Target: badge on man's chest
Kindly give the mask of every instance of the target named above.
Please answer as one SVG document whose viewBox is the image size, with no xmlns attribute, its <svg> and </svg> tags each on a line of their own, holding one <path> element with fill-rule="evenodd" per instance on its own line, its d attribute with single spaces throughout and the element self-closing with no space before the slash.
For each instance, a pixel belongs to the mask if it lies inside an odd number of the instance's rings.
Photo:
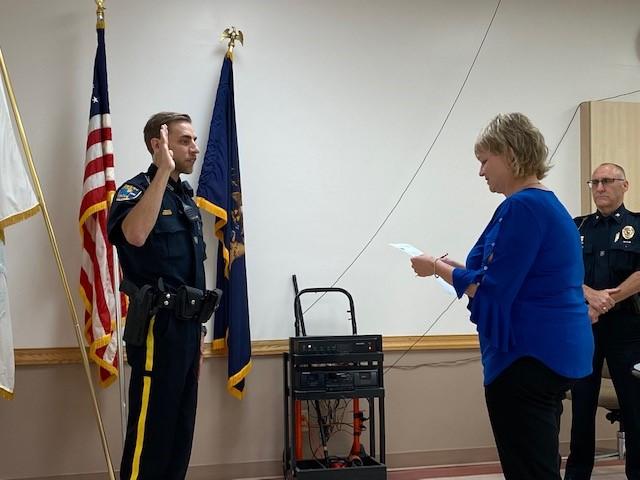
<svg viewBox="0 0 640 480">
<path fill-rule="evenodd" d="M 622 235 L 625 240 L 629 240 L 634 237 L 635 233 L 635 230 L 633 226 L 629 225 L 626 225 L 622 230 Z"/>
</svg>

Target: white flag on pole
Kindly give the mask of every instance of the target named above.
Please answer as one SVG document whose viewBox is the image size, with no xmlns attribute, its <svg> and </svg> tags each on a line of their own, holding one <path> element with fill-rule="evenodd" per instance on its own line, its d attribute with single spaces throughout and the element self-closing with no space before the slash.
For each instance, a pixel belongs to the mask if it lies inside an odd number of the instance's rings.
<svg viewBox="0 0 640 480">
<path fill-rule="evenodd" d="M 0 83 L 0 396 L 7 398 L 13 398 L 15 375 L 15 367 L 7 282 L 5 259 L 4 229 L 10 225 L 18 222 L 38 212 L 38 202 L 29 179 L 16 138 L 6 97 L 4 79 Z"/>
</svg>

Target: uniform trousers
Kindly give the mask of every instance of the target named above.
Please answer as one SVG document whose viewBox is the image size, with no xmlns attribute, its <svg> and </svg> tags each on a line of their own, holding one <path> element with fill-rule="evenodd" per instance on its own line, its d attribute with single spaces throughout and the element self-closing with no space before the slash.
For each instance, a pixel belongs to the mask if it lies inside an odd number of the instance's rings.
<svg viewBox="0 0 640 480">
<path fill-rule="evenodd" d="M 120 472 L 120 479 L 125 480 L 181 480 L 185 478 L 190 458 L 196 415 L 200 350 L 201 326 L 199 322 L 179 320 L 170 310 L 161 310 L 150 321 L 145 346 L 127 345 L 127 356 L 131 371 L 129 394 L 129 414 Z"/>
<path fill-rule="evenodd" d="M 572 389 L 572 414 L 571 447 L 566 469 L 565 480 L 590 480 L 594 464 L 596 429 L 596 413 L 601 382 L 601 372 L 605 357 L 620 406 L 625 433 L 626 455 L 626 475 L 629 480 L 640 480 L 640 380 L 632 375 L 633 364 L 640 362 L 640 316 L 629 312 L 618 312 L 614 311 L 602 317 L 600 321 L 593 326 L 595 347 L 592 375 L 576 383 Z"/>
<path fill-rule="evenodd" d="M 560 480 L 559 449 L 559 420 L 562 409 L 562 397 L 575 381 L 556 373 L 541 362 L 531 357 L 524 357 L 517 360 L 498 375 L 494 381 L 485 387 L 485 396 L 491 424 L 505 480 Z"/>
</svg>

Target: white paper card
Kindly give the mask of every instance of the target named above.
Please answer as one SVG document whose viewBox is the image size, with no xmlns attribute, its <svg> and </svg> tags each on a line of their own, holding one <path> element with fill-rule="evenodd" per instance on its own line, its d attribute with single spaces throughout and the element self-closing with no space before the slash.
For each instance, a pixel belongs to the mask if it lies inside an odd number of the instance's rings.
<svg viewBox="0 0 640 480">
<path fill-rule="evenodd" d="M 418 256 L 423 254 L 423 252 L 414 246 L 410 244 L 404 243 L 391 243 L 389 245 L 403 252 L 409 256 L 412 257 Z M 457 295 L 455 289 L 448 283 L 439 277 L 434 277 L 436 281 L 444 291 L 450 295 L 455 296 Z"/>
</svg>

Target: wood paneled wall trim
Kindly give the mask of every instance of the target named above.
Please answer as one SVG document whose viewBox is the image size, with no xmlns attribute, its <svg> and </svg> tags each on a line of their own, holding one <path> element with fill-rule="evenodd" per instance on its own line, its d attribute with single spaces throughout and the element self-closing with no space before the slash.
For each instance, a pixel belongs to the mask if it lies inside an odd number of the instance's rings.
<svg viewBox="0 0 640 480">
<path fill-rule="evenodd" d="M 477 335 L 471 334 L 469 335 L 431 335 L 423 337 L 415 336 L 388 336 L 383 338 L 383 348 L 385 352 L 412 350 L 442 350 L 475 349 L 479 347 Z M 58 348 L 23 348 L 15 349 L 15 358 L 17 366 L 26 365 L 74 364 L 81 362 L 78 347 L 60 347 Z M 278 355 L 288 350 L 288 340 L 261 340 L 252 342 L 252 356 L 259 356 Z M 205 357 L 218 357 L 225 356 L 227 352 L 219 351 L 212 351 L 209 343 L 205 351 Z"/>
<path fill-rule="evenodd" d="M 640 102 L 628 102 L 594 101 L 580 104 L 580 146 L 581 152 L 580 173 L 581 213 L 584 215 L 595 211 L 595 205 L 592 200 L 591 191 L 585 186 L 585 181 L 590 178 L 592 171 L 601 163 L 610 162 L 620 165 L 625 169 L 630 188 L 625 197 L 625 205 L 627 209 L 634 211 L 640 211 L 640 169 L 638 159 L 640 155 L 640 139 L 637 133 L 640 128 Z"/>
</svg>

